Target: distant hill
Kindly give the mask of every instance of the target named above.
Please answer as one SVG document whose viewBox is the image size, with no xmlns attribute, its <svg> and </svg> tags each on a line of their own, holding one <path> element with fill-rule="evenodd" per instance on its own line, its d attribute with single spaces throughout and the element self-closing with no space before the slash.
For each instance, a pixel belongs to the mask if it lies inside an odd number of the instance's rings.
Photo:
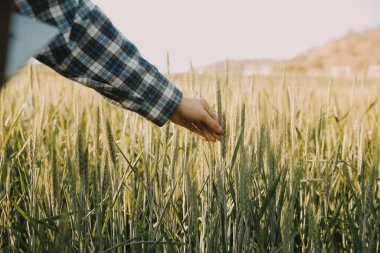
<svg viewBox="0 0 380 253">
<path fill-rule="evenodd" d="M 284 66 L 289 70 L 304 72 L 326 71 L 333 72 L 352 72 L 363 69 L 369 66 L 375 70 L 380 72 L 380 27 L 360 32 L 351 33 L 339 39 L 330 42 L 318 48 L 311 49 L 287 61 L 265 60 L 229 60 L 228 63 L 230 72 L 251 73 L 258 73 L 265 74 L 269 72 L 282 70 Z M 223 61 L 198 69 L 201 72 L 210 72 L 208 73 L 224 71 L 226 63 Z"/>
<path fill-rule="evenodd" d="M 362 69 L 369 65 L 380 65 L 380 26 L 379 28 L 362 32 L 348 34 L 342 38 L 328 43 L 320 48 L 312 49 L 295 57 L 286 64 L 289 69 L 300 70 L 323 70 L 342 67 L 350 67 L 354 70 Z"/>
</svg>

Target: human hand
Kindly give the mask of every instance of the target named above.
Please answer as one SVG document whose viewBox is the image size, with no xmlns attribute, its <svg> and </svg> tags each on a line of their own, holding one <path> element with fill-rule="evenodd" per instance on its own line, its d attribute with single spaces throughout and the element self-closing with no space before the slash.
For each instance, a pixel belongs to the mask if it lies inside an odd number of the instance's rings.
<svg viewBox="0 0 380 253">
<path fill-rule="evenodd" d="M 195 98 L 187 98 L 183 97 L 181 102 L 176 111 L 175 111 L 170 119 L 173 123 L 186 128 L 192 132 L 196 134 L 205 140 L 214 142 L 221 139 L 221 135 L 223 130 L 218 122 L 218 118 L 207 102 L 203 99 Z"/>
</svg>

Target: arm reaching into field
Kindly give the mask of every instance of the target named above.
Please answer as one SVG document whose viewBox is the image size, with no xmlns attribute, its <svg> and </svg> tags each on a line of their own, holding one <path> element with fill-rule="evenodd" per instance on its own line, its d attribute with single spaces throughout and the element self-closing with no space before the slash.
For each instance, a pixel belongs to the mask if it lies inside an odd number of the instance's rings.
<svg viewBox="0 0 380 253">
<path fill-rule="evenodd" d="M 170 119 L 175 123 L 187 128 L 209 140 L 213 140 L 218 137 L 215 126 L 216 122 L 211 123 L 209 118 L 204 117 L 204 111 L 214 115 L 206 104 L 200 100 L 191 100 L 183 99 L 181 91 L 158 71 L 157 68 L 142 58 L 137 48 L 118 31 L 100 9 L 88 0 L 41 0 L 37 1 L 27 0 L 12 0 L 20 13 L 45 22 L 57 27 L 61 33 L 35 58 L 49 66 L 62 75 L 96 90 L 114 104 L 138 113 L 158 126 L 162 126 Z M 188 105 L 195 106 L 189 111 Z M 216 121 L 215 117 L 211 118 Z M 183 108 L 187 108 L 184 112 Z"/>
</svg>

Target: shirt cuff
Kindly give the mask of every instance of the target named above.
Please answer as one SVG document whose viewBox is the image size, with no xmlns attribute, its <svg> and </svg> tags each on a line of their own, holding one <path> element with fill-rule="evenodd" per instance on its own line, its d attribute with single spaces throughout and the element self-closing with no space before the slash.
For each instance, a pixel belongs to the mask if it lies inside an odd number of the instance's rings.
<svg viewBox="0 0 380 253">
<path fill-rule="evenodd" d="M 164 125 L 171 117 L 178 107 L 182 99 L 183 94 L 178 88 L 169 81 L 167 81 L 168 83 L 164 86 L 164 90 L 161 90 L 153 86 L 150 87 L 142 104 L 137 112 L 144 117 L 160 127 Z"/>
</svg>

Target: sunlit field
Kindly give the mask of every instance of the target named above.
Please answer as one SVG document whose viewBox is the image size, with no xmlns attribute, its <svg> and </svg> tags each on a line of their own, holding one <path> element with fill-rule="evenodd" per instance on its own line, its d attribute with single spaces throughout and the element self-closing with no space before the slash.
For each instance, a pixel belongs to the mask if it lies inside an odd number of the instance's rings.
<svg viewBox="0 0 380 253">
<path fill-rule="evenodd" d="M 226 72 L 215 75 L 200 75 L 194 72 L 169 76 L 186 95 L 204 97 L 215 109 L 225 130 L 222 142 L 215 144 L 206 142 L 170 123 L 160 128 L 133 113 L 111 105 L 95 92 L 65 79 L 39 66 L 28 66 L 2 90 L 0 96 L 0 251 L 7 252 L 266 252 L 380 252 L 380 80 L 366 78 L 361 74 L 347 78 L 309 77 L 285 72 L 268 76 L 245 76 Z"/>
</svg>

